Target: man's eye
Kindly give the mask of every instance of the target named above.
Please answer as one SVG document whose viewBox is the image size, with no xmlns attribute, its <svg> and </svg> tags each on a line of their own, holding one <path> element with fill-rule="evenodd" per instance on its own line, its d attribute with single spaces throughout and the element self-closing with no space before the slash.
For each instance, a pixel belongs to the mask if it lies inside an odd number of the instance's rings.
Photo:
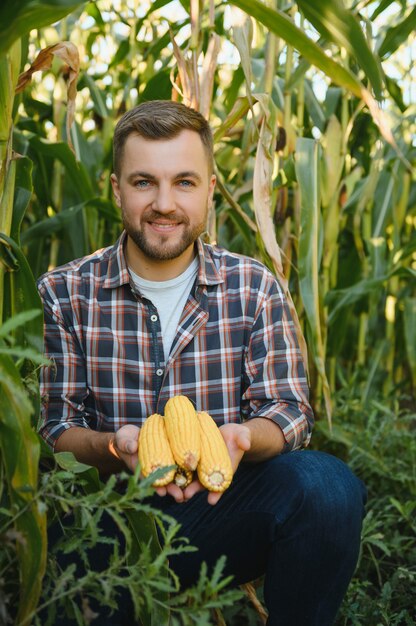
<svg viewBox="0 0 416 626">
<path fill-rule="evenodd" d="M 139 188 L 145 188 L 149 186 L 150 182 L 146 180 L 139 180 L 134 184 Z"/>
<path fill-rule="evenodd" d="M 179 181 L 179 185 L 183 187 L 191 187 L 193 186 L 193 182 L 189 180 L 185 179 Z"/>
</svg>

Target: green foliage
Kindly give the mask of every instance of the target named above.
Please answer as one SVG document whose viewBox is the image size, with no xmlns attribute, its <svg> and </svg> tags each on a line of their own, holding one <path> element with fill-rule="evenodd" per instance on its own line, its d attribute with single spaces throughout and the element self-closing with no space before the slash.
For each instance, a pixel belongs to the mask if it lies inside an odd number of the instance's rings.
<svg viewBox="0 0 416 626">
<path fill-rule="evenodd" d="M 58 466 L 42 475 L 38 496 L 56 525 L 59 518 L 62 535 L 49 551 L 47 572 L 44 579 L 42 599 L 32 618 L 34 625 L 56 624 L 60 610 L 71 616 L 82 626 L 90 615 L 96 614 L 97 620 L 103 610 L 117 608 L 122 589 L 131 595 L 136 619 L 140 619 L 144 626 L 168 623 L 170 613 L 172 625 L 210 624 L 210 610 L 234 603 L 241 596 L 241 591 L 225 588 L 231 579 L 222 577 L 224 561 L 220 560 L 210 576 L 204 565 L 199 578 L 194 587 L 179 593 L 179 581 L 167 565 L 169 557 L 193 549 L 180 539 L 180 528 L 175 521 L 150 505 L 147 500 L 153 492 L 149 482 L 154 479 L 138 480 L 138 474 L 113 476 L 104 483 L 100 482 L 96 470 L 77 462 L 69 452 L 55 455 Z M 106 566 L 98 571 L 91 560 L 91 550 L 102 551 L 106 554 Z M 111 519 L 118 534 L 110 537 L 105 531 L 104 518 Z M 155 530 L 155 522 L 160 533 L 161 545 Z M 76 563 L 84 565 L 78 571 L 75 577 Z M 66 558 L 64 567 L 61 560 L 64 554 Z"/>
<path fill-rule="evenodd" d="M 7 51 L 13 43 L 20 37 L 26 34 L 32 29 L 41 27 L 57 21 L 61 19 L 80 5 L 84 4 L 85 0 L 80 1 L 74 0 L 21 0 L 17 5 L 11 0 L 3 0 L 0 10 L 0 22 L 1 26 L 0 31 L 0 55 Z"/>
<path fill-rule="evenodd" d="M 209 577 L 204 569 L 195 587 L 184 595 L 166 564 L 171 551 L 186 549 L 174 524 L 147 509 L 144 500 L 148 487 L 129 476 L 125 494 L 119 491 L 113 479 L 102 485 L 93 470 L 60 455 L 38 483 L 39 442 L 31 429 L 40 405 L 36 381 L 42 325 L 34 279 L 50 268 L 115 242 L 122 225 L 111 195 L 111 136 L 120 113 L 144 100 L 172 97 L 172 81 L 184 95 L 207 108 L 214 129 L 218 182 L 209 236 L 230 249 L 261 259 L 272 269 L 268 233 L 260 230 L 253 199 L 255 162 L 261 145 L 274 166 L 268 206 L 287 277 L 309 345 L 312 399 L 318 422 L 314 445 L 343 457 L 368 485 L 369 499 L 360 564 L 339 617 L 339 626 L 411 624 L 415 621 L 412 596 L 415 580 L 415 495 L 414 398 L 416 375 L 414 307 L 416 185 L 408 164 L 415 164 L 415 118 L 406 87 L 411 68 L 402 52 L 415 23 L 415 10 L 401 2 L 399 12 L 391 13 L 392 0 L 382 0 L 356 5 L 328 1 L 273 4 L 246 0 L 230 2 L 252 18 L 241 24 L 227 3 L 216 2 L 210 15 L 208 3 L 199 3 L 199 18 L 191 20 L 189 3 L 150 2 L 144 11 L 139 0 L 87 3 L 70 0 L 27 0 L 17 3 L 3 2 L 0 11 L 0 324 L 1 447 L 0 472 L 0 533 L 5 547 L 0 556 L 0 623 L 16 618 L 21 626 L 29 613 L 41 624 L 38 602 L 46 556 L 45 510 L 50 522 L 72 510 L 75 522 L 66 528 L 66 543 L 49 550 L 41 602 L 53 621 L 58 605 L 73 614 L 81 625 L 90 619 L 97 603 L 113 606 L 125 581 L 144 624 L 163 624 L 170 613 L 172 624 L 212 624 L 212 610 L 222 609 L 227 623 L 254 625 L 259 619 L 247 600 L 237 603 L 220 576 L 221 564 Z M 72 153 L 66 142 L 64 89 L 68 70 L 58 61 L 17 98 L 13 97 L 19 69 L 42 48 L 69 37 L 82 52 Z M 60 572 L 54 554 L 69 547 L 83 559 L 91 545 L 109 545 L 112 555 L 106 570 L 76 578 L 72 567 Z M 125 537 L 125 551 L 100 533 L 98 523 L 106 511 Z M 200 89 L 186 93 L 184 74 L 196 86 L 195 66 L 214 87 L 203 104 Z M 258 139 L 263 120 L 276 115 L 277 146 Z M 384 100 L 381 115 L 361 101 L 364 86 Z M 329 387 L 334 405 L 332 431 L 322 418 Z M 223 47 L 217 64 L 209 58 L 212 34 L 217 34 Z M 153 515 L 164 537 L 162 552 L 156 542 Z M 385 131 L 389 120 L 398 148 Z M 66 15 L 64 20 L 45 30 L 41 29 Z M 170 36 L 179 44 L 175 57 Z M 28 40 L 19 38 L 36 28 Z M 24 542 L 34 547 L 27 555 Z"/>
<path fill-rule="evenodd" d="M 17 561 L 20 574 L 19 585 L 12 586 L 10 593 L 14 606 L 18 606 L 17 621 L 23 624 L 37 604 L 46 562 L 46 518 L 45 511 L 36 500 L 40 447 L 38 439 L 31 426 L 32 405 L 21 379 L 19 370 L 7 353 L 0 354 L 0 449 L 2 485 L 0 492 L 0 534 L 6 549 L 0 553 L 0 570 L 6 581 L 10 582 L 10 573 L 15 571 Z M 0 601 L 0 615 L 8 618 L 9 609 L 7 600 Z"/>
<path fill-rule="evenodd" d="M 343 458 L 365 483 L 368 491 L 367 513 L 362 534 L 362 549 L 359 564 L 336 625 L 361 626 L 368 624 L 379 624 L 387 626 L 394 624 L 413 624 L 416 617 L 413 600 L 416 571 L 416 445 L 414 434 L 416 423 L 416 414 L 407 408 L 411 399 L 393 395 L 389 398 L 375 394 L 364 404 L 360 397 L 367 382 L 360 370 L 337 395 L 337 411 L 334 417 L 336 424 L 331 432 L 323 422 L 318 425 L 314 446 L 323 448 Z"/>
</svg>

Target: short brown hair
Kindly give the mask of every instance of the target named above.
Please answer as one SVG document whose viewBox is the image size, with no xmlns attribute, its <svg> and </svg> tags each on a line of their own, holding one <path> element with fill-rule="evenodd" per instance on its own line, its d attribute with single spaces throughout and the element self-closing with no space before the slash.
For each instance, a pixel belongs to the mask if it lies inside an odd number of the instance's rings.
<svg viewBox="0 0 416 626">
<path fill-rule="evenodd" d="M 197 111 L 178 102 L 165 100 L 155 100 L 142 103 L 126 112 L 118 122 L 115 129 L 113 140 L 113 166 L 115 174 L 119 177 L 123 155 L 124 146 L 128 137 L 134 133 L 144 138 L 154 140 L 175 138 L 183 129 L 192 130 L 199 134 L 207 155 L 209 170 L 213 172 L 213 138 L 211 129 L 206 119 Z"/>
</svg>

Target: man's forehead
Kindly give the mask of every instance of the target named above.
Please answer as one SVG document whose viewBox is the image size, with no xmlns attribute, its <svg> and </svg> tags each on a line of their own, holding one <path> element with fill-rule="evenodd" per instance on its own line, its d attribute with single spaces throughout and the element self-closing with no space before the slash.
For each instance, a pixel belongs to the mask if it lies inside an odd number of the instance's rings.
<svg viewBox="0 0 416 626">
<path fill-rule="evenodd" d="M 130 133 L 126 140 L 126 144 L 142 143 L 145 146 L 157 149 L 169 144 L 182 144 L 190 146 L 192 145 L 193 149 L 199 147 L 204 150 L 203 142 L 199 134 L 195 131 L 188 129 L 182 129 L 180 132 L 170 137 L 146 137 L 137 132 Z"/>
<path fill-rule="evenodd" d="M 127 139 L 125 144 L 122 162 L 123 173 L 129 178 L 138 172 L 145 173 L 157 177 L 163 174 L 167 174 L 172 177 L 177 176 L 186 172 L 191 172 L 200 177 L 204 173 L 208 163 L 206 151 L 199 134 L 190 130 L 184 130 L 173 138 L 160 138 L 150 139 L 133 132 Z"/>
</svg>

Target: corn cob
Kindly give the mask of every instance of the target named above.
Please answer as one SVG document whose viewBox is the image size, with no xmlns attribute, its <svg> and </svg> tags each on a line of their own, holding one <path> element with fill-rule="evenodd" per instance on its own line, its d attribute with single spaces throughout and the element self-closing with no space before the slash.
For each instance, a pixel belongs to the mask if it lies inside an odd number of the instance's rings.
<svg viewBox="0 0 416 626">
<path fill-rule="evenodd" d="M 199 421 L 201 436 L 201 454 L 199 463 L 197 469 L 199 479 L 202 485 L 210 491 L 218 492 L 222 492 L 229 487 L 233 476 L 233 471 L 229 454 L 224 440 L 219 429 L 214 421 L 208 413 L 204 412 L 198 412 L 197 416 Z"/>
<path fill-rule="evenodd" d="M 170 448 L 165 427 L 164 418 L 158 414 L 153 414 L 146 419 L 140 431 L 138 455 L 142 473 L 145 477 L 160 468 L 175 465 L 175 461 Z M 165 473 L 166 474 L 154 481 L 153 486 L 155 487 L 164 486 L 172 482 L 175 474 L 175 467 Z"/>
<path fill-rule="evenodd" d="M 165 424 L 168 438 L 175 461 L 181 468 L 192 471 L 196 469 L 200 455 L 200 436 L 199 423 L 197 418 L 195 409 L 189 399 L 184 396 L 174 396 L 167 401 L 165 409 Z"/>
<path fill-rule="evenodd" d="M 181 488 L 181 489 L 185 489 L 192 481 L 193 477 L 193 472 L 189 470 L 186 470 L 182 468 L 178 467 L 175 474 L 174 480 L 175 484 Z"/>
</svg>

